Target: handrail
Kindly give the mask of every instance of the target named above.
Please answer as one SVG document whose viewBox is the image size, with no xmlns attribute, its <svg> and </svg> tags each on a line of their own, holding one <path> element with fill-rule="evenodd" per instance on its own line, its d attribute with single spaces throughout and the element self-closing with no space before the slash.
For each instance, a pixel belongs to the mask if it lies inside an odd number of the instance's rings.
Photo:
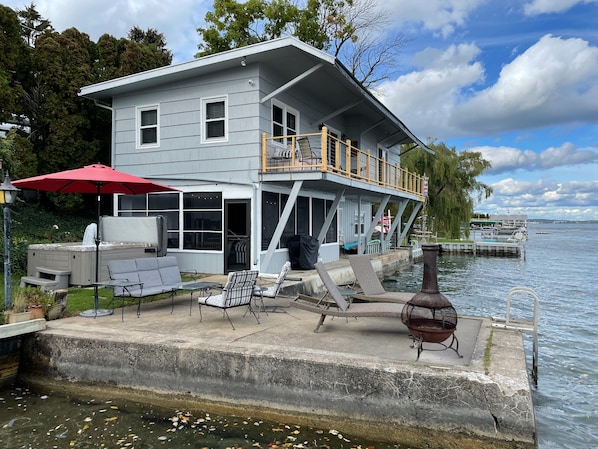
<svg viewBox="0 0 598 449">
<path fill-rule="evenodd" d="M 494 327 L 499 327 L 509 329 L 513 329 L 533 334 L 532 355 L 532 378 L 536 387 L 538 383 L 538 332 L 539 310 L 539 299 L 536 293 L 530 288 L 519 286 L 511 289 L 508 293 L 506 301 L 506 313 L 505 318 L 492 317 Z M 526 296 L 533 298 L 533 315 L 532 319 L 514 318 L 511 315 L 511 303 L 512 297 L 517 294 Z"/>
<path fill-rule="evenodd" d="M 323 127 L 320 132 L 280 136 L 270 136 L 263 132 L 261 141 L 262 151 L 261 159 L 262 173 L 271 173 L 285 171 L 297 171 L 314 170 L 335 174 L 343 177 L 361 181 L 374 185 L 389 188 L 416 195 L 423 201 L 424 197 L 424 176 L 411 172 L 374 155 L 368 150 L 363 150 L 352 145 L 350 140 L 342 140 L 328 134 L 327 128 Z M 313 151 L 317 153 L 313 158 L 303 159 L 298 149 L 297 140 L 306 137 L 314 146 Z"/>
</svg>

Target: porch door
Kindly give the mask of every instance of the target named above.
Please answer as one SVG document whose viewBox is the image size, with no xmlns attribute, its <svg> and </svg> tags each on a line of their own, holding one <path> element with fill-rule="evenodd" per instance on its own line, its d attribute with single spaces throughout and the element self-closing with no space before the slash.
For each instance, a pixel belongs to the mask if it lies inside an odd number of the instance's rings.
<svg viewBox="0 0 598 449">
<path fill-rule="evenodd" d="M 251 230 L 250 200 L 225 200 L 224 207 L 225 207 L 224 216 L 226 233 L 225 231 L 224 254 L 225 259 L 224 261 L 225 273 L 242 270 L 249 269 L 251 260 L 251 239 L 250 228 Z"/>
</svg>

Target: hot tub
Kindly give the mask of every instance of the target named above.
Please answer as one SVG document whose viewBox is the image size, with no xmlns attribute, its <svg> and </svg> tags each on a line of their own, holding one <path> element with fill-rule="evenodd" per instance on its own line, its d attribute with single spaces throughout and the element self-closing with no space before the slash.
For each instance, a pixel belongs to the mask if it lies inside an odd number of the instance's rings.
<svg viewBox="0 0 598 449">
<path fill-rule="evenodd" d="M 34 244 L 28 246 L 27 276 L 35 276 L 37 266 L 70 271 L 69 285 L 76 286 L 90 286 L 95 280 L 95 267 L 96 249 L 95 245 L 90 246 L 84 245 L 80 242 L 72 243 Z M 108 260 L 117 260 L 147 257 L 157 257 L 157 246 L 150 243 L 138 243 L 102 242 L 99 247 L 100 253 L 100 260 L 99 281 L 109 280 L 108 267 Z"/>
</svg>

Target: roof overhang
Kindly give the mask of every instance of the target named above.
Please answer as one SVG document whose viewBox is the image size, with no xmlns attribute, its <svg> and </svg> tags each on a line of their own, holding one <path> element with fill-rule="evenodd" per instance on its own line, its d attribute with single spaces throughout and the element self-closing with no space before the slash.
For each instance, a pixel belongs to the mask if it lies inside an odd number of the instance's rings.
<svg viewBox="0 0 598 449">
<path fill-rule="evenodd" d="M 221 71 L 238 70 L 243 65 L 257 64 L 265 66 L 280 79 L 289 82 L 289 89 L 298 89 L 303 98 L 325 98 L 326 110 L 317 110 L 318 118 L 312 125 L 323 123 L 339 114 L 347 116 L 354 115 L 360 122 L 360 128 L 373 132 L 376 136 L 379 144 L 391 149 L 402 144 L 415 144 L 428 152 L 433 152 L 422 142 L 389 110 L 354 78 L 348 69 L 339 61 L 331 55 L 315 48 L 293 37 L 286 37 L 211 55 L 183 63 L 163 67 L 83 87 L 80 91 L 81 96 L 92 99 L 98 103 L 111 104 L 114 97 L 206 75 Z"/>
</svg>

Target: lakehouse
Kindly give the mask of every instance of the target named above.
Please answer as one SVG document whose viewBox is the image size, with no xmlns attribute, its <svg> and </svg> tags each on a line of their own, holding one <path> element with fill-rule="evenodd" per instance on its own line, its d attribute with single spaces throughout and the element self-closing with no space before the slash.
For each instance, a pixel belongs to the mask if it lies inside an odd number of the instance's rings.
<svg viewBox="0 0 598 449">
<path fill-rule="evenodd" d="M 390 204 L 395 203 L 401 213 L 411 201 L 415 210 L 404 224 L 395 217 L 377 250 L 388 248 L 392 234 L 399 243 L 425 200 L 426 179 L 420 174 L 408 172 L 400 168 L 400 152 L 417 148 L 430 151 L 406 126 L 361 85 L 337 59 L 294 38 L 281 38 L 84 87 L 79 94 L 112 111 L 112 166 L 117 169 L 176 187 L 180 192 L 131 196 L 122 194 L 115 203 L 115 216 L 166 216 L 169 254 L 176 255 L 181 270 L 218 273 L 251 268 L 275 274 L 289 257 L 286 241 L 294 235 L 310 235 L 320 242 L 318 258 L 326 262 L 338 260 L 345 244 L 356 242 L 356 251 L 365 252 L 377 225 Z"/>
</svg>

